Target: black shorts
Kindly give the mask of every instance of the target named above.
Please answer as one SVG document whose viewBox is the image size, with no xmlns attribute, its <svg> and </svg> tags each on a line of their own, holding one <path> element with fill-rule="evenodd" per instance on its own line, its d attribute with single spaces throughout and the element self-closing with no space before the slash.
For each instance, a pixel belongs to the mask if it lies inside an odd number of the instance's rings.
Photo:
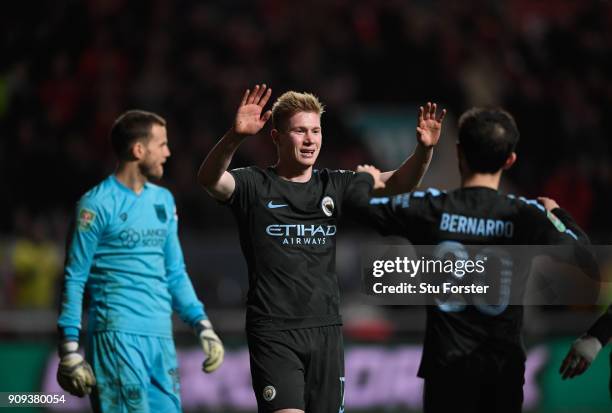
<svg viewBox="0 0 612 413">
<path fill-rule="evenodd" d="M 276 331 L 247 331 L 252 382 L 260 413 L 290 408 L 299 409 L 312 413 L 335 413 L 344 411 L 344 359 L 341 326 L 334 325 L 330 326 Z"/>
<path fill-rule="evenodd" d="M 514 353 L 502 353 L 491 350 L 477 350 L 472 354 L 456 361 L 447 367 L 438 369 L 428 374 L 425 379 L 424 396 L 424 413 L 448 412 L 465 413 L 493 412 L 500 413 L 517 413 L 522 411 L 525 363 L 524 356 L 518 352 Z"/>
</svg>

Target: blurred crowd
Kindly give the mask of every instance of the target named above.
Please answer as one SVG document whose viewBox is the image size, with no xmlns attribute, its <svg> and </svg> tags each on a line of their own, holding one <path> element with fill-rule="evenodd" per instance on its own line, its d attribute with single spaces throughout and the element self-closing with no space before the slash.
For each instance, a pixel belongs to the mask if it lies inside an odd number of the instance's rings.
<svg viewBox="0 0 612 413">
<path fill-rule="evenodd" d="M 258 82 L 267 82 L 274 90 L 273 97 L 289 89 L 315 92 L 328 107 L 323 120 L 325 144 L 319 166 L 350 169 L 361 162 L 372 162 L 372 155 L 348 120 L 347 110 L 354 105 L 411 105 L 429 100 L 439 101 L 457 115 L 472 105 L 501 105 L 515 115 L 521 132 L 520 161 L 508 176 L 517 192 L 530 196 L 546 194 L 570 211 L 598 244 L 612 240 L 612 151 L 606 131 L 612 130 L 612 3 L 608 1 L 546 0 L 479 1 L 317 0 L 298 2 L 275 0 L 204 2 L 197 1 L 147 0 L 46 1 L 13 3 L 0 17 L 3 58 L 0 62 L 0 179 L 6 213 L 0 215 L 0 270 L 5 292 L 31 287 L 48 293 L 61 274 L 63 242 L 74 206 L 81 194 L 112 171 L 114 164 L 107 137 L 112 121 L 128 107 L 156 111 L 168 120 L 171 156 L 163 183 L 174 191 L 183 228 L 199 232 L 234 231 L 231 217 L 212 202 L 196 184 L 195 175 L 202 158 L 231 124 L 232 116 L 244 89 Z M 237 153 L 234 166 L 272 164 L 275 156 L 272 144 L 264 137 L 249 140 Z M 5 294 L 0 306 L 46 307 L 54 300 L 25 292 Z M 454 174 L 456 165 L 444 165 Z"/>
</svg>

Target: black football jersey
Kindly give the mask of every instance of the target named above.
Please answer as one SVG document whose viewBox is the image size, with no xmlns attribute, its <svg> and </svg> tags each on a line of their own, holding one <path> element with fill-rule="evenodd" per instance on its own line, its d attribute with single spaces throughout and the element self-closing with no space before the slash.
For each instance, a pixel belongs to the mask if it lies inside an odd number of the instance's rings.
<svg viewBox="0 0 612 413">
<path fill-rule="evenodd" d="M 607 310 L 594 324 L 588 331 L 587 334 L 596 337 L 604 347 L 612 337 L 612 305 L 610 305 Z"/>
<path fill-rule="evenodd" d="M 496 190 L 484 187 L 466 187 L 447 192 L 431 188 L 425 191 L 418 191 L 389 198 L 372 198 L 369 207 L 362 217 L 384 235 L 401 235 L 416 245 L 437 245 L 447 240 L 466 245 L 546 245 L 588 243 L 588 237 L 574 222 L 568 213 L 561 209 L 555 209 L 551 215 L 537 201 L 500 193 Z M 469 354 L 483 346 L 493 347 L 502 351 L 520 352 L 524 356 L 521 334 L 523 306 L 509 305 L 499 313 L 491 314 L 470 304 L 456 310 L 434 305 L 427 305 L 427 323 L 423 354 L 419 375 L 423 377 L 461 357 Z"/>
<path fill-rule="evenodd" d="M 339 309 L 339 289 L 335 266 L 336 236 L 338 221 L 345 210 L 367 205 L 374 179 L 368 174 L 326 169 L 313 171 L 311 179 L 304 183 L 291 182 L 279 177 L 273 168 L 246 167 L 230 171 L 236 182 L 235 190 L 228 202 L 238 223 L 242 251 L 247 262 L 249 278 L 249 289 L 247 299 L 247 329 L 274 330 L 341 324 Z"/>
</svg>

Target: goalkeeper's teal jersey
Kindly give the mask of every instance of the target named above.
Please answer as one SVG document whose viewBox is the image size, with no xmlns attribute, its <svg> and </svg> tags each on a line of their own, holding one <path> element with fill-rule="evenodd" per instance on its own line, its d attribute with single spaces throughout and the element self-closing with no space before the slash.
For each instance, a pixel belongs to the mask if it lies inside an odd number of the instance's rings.
<svg viewBox="0 0 612 413">
<path fill-rule="evenodd" d="M 166 189 L 147 182 L 140 194 L 136 194 L 111 175 L 84 195 L 78 203 L 76 223 L 67 257 L 60 315 L 58 325 L 65 338 L 77 339 L 81 324 L 83 298 L 85 289 L 89 296 L 88 330 L 92 332 L 103 331 L 118 331 L 147 335 L 172 337 L 171 313 L 175 309 L 183 321 L 192 326 L 206 317 L 202 303 L 197 298 L 186 270 L 177 232 L 177 218 L 174 200 L 171 193 Z"/>
</svg>

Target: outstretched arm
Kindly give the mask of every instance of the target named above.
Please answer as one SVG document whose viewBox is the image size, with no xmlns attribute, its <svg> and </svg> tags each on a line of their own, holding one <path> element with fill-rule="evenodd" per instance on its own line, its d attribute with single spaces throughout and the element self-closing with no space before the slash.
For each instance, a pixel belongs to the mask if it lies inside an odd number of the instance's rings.
<svg viewBox="0 0 612 413">
<path fill-rule="evenodd" d="M 608 316 L 612 322 L 612 307 L 609 307 L 607 315 L 602 316 L 588 332 L 573 343 L 562 363 L 559 372 L 564 380 L 568 378 L 573 378 L 582 374 L 587 370 L 601 349 L 612 335 L 612 323 L 601 322 Z M 558 232 L 563 234 L 563 236 L 570 236 L 580 243 L 586 244 L 590 243 L 588 236 L 582 230 L 573 220 L 569 214 L 560 208 L 557 202 L 553 199 L 546 197 L 538 197 L 537 199 L 544 207 L 548 213 L 548 218 L 554 225 Z M 608 325 L 601 330 L 597 326 Z M 596 262 L 592 266 L 597 267 Z M 551 237 L 545 240 L 550 241 Z M 555 235 L 559 238 L 559 234 Z M 590 254 L 586 254 L 587 258 Z"/>
<path fill-rule="evenodd" d="M 432 157 L 433 152 L 433 148 L 439 141 L 441 130 L 443 120 L 446 114 L 446 109 L 441 110 L 440 115 L 436 114 L 437 108 L 437 103 L 428 102 L 425 108 L 421 106 L 418 113 L 416 133 L 418 144 L 414 152 L 397 170 L 385 172 L 381 174 L 382 181 L 385 182 L 385 188 L 375 190 L 373 195 L 377 196 L 394 195 L 400 193 L 411 191 L 418 186 L 428 167 Z"/>
<path fill-rule="evenodd" d="M 559 371 L 563 379 L 570 378 L 580 375 L 586 371 L 601 349 L 608 343 L 612 342 L 612 304 L 607 310 L 584 335 L 575 341 L 563 361 Z"/>
<path fill-rule="evenodd" d="M 557 219 L 559 221 L 566 227 L 565 232 L 581 243 L 586 244 L 590 244 L 590 240 L 587 234 L 581 229 L 568 212 L 562 209 L 555 200 L 547 197 L 538 197 L 537 199 L 539 203 L 543 205 L 548 212 L 553 216 L 549 216 L 549 218 L 554 224 Z"/>
<path fill-rule="evenodd" d="M 232 128 L 226 133 L 210 152 L 201 165 L 198 174 L 198 182 L 215 198 L 221 200 L 229 199 L 235 188 L 235 180 L 227 170 L 235 152 L 246 137 L 257 134 L 264 126 L 271 115 L 271 111 L 262 112 L 271 95 L 272 90 L 264 84 L 255 86 L 252 91 L 247 89 L 238 108 Z"/>
</svg>

